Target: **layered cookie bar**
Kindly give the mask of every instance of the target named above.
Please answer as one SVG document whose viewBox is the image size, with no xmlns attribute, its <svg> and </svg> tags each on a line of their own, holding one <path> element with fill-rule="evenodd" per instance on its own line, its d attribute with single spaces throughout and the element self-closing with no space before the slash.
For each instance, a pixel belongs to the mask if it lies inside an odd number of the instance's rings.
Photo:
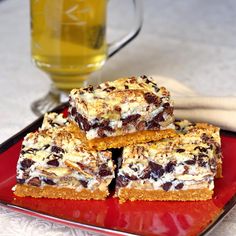
<svg viewBox="0 0 236 236">
<path fill-rule="evenodd" d="M 211 142 L 205 141 L 205 134 L 191 131 L 180 132 L 178 137 L 159 141 L 125 147 L 122 156 L 122 163 L 118 171 L 118 175 L 116 180 L 117 194 L 121 202 L 128 200 L 165 200 L 191 201 L 198 200 L 206 200 L 212 198 L 214 186 L 214 178 L 217 173 L 217 166 L 218 158 L 215 154 L 214 146 Z M 195 130 L 197 130 L 198 125 L 195 125 Z"/>
<path fill-rule="evenodd" d="M 90 147 L 99 150 L 104 150 L 108 148 L 115 148 L 137 143 L 143 143 L 168 137 L 174 136 L 175 134 L 173 123 L 173 103 L 170 97 L 169 91 L 163 87 L 158 87 L 154 80 L 145 76 L 140 77 L 122 78 L 115 81 L 102 83 L 95 88 L 91 86 L 87 88 L 73 89 L 70 94 L 70 106 L 69 110 L 70 118 L 80 129 L 81 137 L 86 144 Z"/>
<path fill-rule="evenodd" d="M 204 123 L 194 123 L 187 120 L 182 120 L 180 121 L 175 121 L 175 126 L 177 133 L 178 133 L 185 136 L 187 141 L 197 145 L 198 144 L 205 143 L 209 145 L 212 148 L 214 156 L 215 156 L 217 165 L 217 172 L 215 177 L 217 178 L 221 178 L 222 176 L 222 157 L 220 132 L 220 128 L 217 127 L 210 124 Z"/>
<path fill-rule="evenodd" d="M 109 195 L 108 186 L 114 177 L 114 166 L 111 158 L 112 156 L 111 151 L 90 151 L 85 148 L 76 133 L 73 129 L 61 115 L 51 114 L 46 114 L 41 130 L 33 133 L 29 133 L 24 139 L 19 159 L 17 165 L 17 184 L 14 191 L 15 195 L 22 197 L 29 196 L 37 198 L 43 197 L 52 198 L 75 199 L 104 199 Z"/>
</svg>

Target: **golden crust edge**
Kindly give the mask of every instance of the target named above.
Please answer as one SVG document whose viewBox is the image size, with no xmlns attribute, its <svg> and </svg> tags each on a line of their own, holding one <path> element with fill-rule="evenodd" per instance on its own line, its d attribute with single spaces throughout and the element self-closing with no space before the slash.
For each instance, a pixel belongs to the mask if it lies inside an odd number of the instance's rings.
<svg viewBox="0 0 236 236">
<path fill-rule="evenodd" d="M 122 203 L 126 202 L 127 200 L 132 201 L 140 200 L 151 201 L 197 201 L 208 200 L 212 199 L 213 191 L 206 188 L 202 189 L 179 190 L 173 191 L 155 190 L 148 190 L 129 188 L 119 188 L 117 192 L 117 197 L 119 198 L 119 202 Z"/>
<path fill-rule="evenodd" d="M 64 187 L 55 187 L 51 186 L 37 187 L 24 184 L 23 185 L 19 184 L 16 184 L 14 194 L 19 197 L 24 197 L 45 198 L 63 199 L 76 200 L 92 200 L 90 199 L 99 200 L 104 200 L 109 194 L 108 190 L 104 191 L 97 189 L 93 191 L 91 191 L 87 189 L 82 189 L 81 191 L 77 191 L 73 189 Z"/>
<path fill-rule="evenodd" d="M 166 138 L 172 138 L 178 136 L 178 135 L 174 129 L 158 130 L 147 130 L 139 131 L 132 133 L 122 135 L 111 137 L 97 138 L 90 140 L 87 139 L 85 133 L 78 127 L 73 123 L 72 123 L 70 127 L 70 128 L 73 133 L 77 133 L 78 136 L 81 140 L 89 149 L 94 150 L 105 150 L 111 148 L 119 148 L 130 145 L 149 142 L 153 141 L 157 141 Z"/>
</svg>

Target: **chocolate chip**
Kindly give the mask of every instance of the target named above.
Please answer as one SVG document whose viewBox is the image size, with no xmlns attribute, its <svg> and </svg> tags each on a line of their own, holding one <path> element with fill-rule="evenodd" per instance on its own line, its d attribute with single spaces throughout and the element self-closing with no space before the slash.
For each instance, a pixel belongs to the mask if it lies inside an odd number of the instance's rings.
<svg viewBox="0 0 236 236">
<path fill-rule="evenodd" d="M 218 154 L 222 152 L 221 147 L 218 143 L 214 142 L 215 150 L 215 154 Z"/>
<path fill-rule="evenodd" d="M 169 106 L 171 105 L 167 102 L 162 105 L 165 109 L 166 108 L 171 107 Z"/>
<path fill-rule="evenodd" d="M 44 178 L 43 180 L 46 184 L 51 185 L 55 185 L 56 183 L 52 180 L 48 178 Z"/>
<path fill-rule="evenodd" d="M 109 120 L 103 120 L 100 125 L 101 127 L 105 127 L 109 125 Z"/>
<path fill-rule="evenodd" d="M 168 191 L 172 185 L 172 183 L 171 182 L 167 182 L 162 185 L 163 190 Z"/>
<path fill-rule="evenodd" d="M 198 155 L 198 159 L 205 158 L 203 157 L 208 157 L 208 155 L 203 153 L 199 153 Z"/>
<path fill-rule="evenodd" d="M 208 142 L 210 138 L 209 135 L 208 137 L 206 133 L 203 133 L 201 137 L 202 141 L 204 142 Z"/>
<path fill-rule="evenodd" d="M 49 165 L 57 167 L 59 166 L 59 161 L 56 159 L 52 159 L 54 160 L 50 160 L 46 163 Z"/>
<path fill-rule="evenodd" d="M 152 120 L 148 122 L 148 128 L 151 129 L 155 128 L 159 128 L 160 126 L 159 122 L 164 121 L 163 112 L 161 112 L 154 117 L 153 118 Z"/>
<path fill-rule="evenodd" d="M 205 161 L 201 158 L 197 160 L 199 166 L 202 167 L 206 167 L 207 162 Z"/>
<path fill-rule="evenodd" d="M 28 184 L 34 186 L 39 187 L 41 184 L 41 180 L 37 177 L 35 177 L 31 179 L 28 181 Z"/>
<path fill-rule="evenodd" d="M 114 107 L 114 110 L 120 113 L 121 111 L 121 107 L 117 105 Z"/>
<path fill-rule="evenodd" d="M 143 79 L 144 79 L 146 84 L 150 84 L 150 83 L 154 86 L 152 87 L 157 86 L 156 84 L 145 75 L 141 76 L 139 76 Z"/>
<path fill-rule="evenodd" d="M 26 150 L 24 150 L 20 153 L 25 154 L 26 153 L 31 154 L 36 154 L 34 153 L 38 151 L 38 149 L 34 148 L 30 148 Z"/>
<path fill-rule="evenodd" d="M 182 153 L 185 152 L 185 149 L 180 148 L 176 149 L 177 154 L 178 153 Z"/>
<path fill-rule="evenodd" d="M 127 124 L 135 121 L 142 116 L 139 114 L 135 114 L 133 115 L 128 116 L 125 118 L 120 119 L 122 120 L 122 124 L 124 125 L 128 125 Z"/>
<path fill-rule="evenodd" d="M 129 168 L 134 171 L 137 172 L 138 170 L 139 169 L 132 164 L 129 164 Z"/>
<path fill-rule="evenodd" d="M 154 117 L 153 118 L 148 124 L 148 128 L 159 128 L 160 126 L 159 122 L 164 121 L 163 112 L 161 112 Z"/>
<path fill-rule="evenodd" d="M 83 128 L 85 131 L 89 131 L 91 127 L 87 119 L 83 117 L 81 120 L 82 125 L 83 123 Z"/>
<path fill-rule="evenodd" d="M 114 86 L 109 86 L 111 87 L 104 88 L 103 91 L 110 92 L 116 89 Z"/>
<path fill-rule="evenodd" d="M 79 180 L 79 181 L 84 188 L 87 188 L 88 182 L 89 181 L 83 180 Z"/>
<path fill-rule="evenodd" d="M 76 115 L 76 108 L 74 106 L 71 110 L 71 115 L 74 116 Z"/>
<path fill-rule="evenodd" d="M 33 160 L 26 158 L 20 162 L 21 167 L 20 168 L 21 170 L 25 170 L 31 167 L 35 162 Z"/>
<path fill-rule="evenodd" d="M 91 127 L 87 119 L 82 116 L 81 114 L 77 114 L 75 118 L 75 120 L 79 125 L 82 130 L 89 131 Z"/>
<path fill-rule="evenodd" d="M 28 172 L 24 172 L 21 179 L 20 177 L 19 179 L 18 175 L 16 178 L 16 182 L 20 184 L 24 184 L 25 182 L 29 177 L 29 173 Z"/>
<path fill-rule="evenodd" d="M 142 174 L 140 178 L 143 179 L 149 179 L 151 175 L 151 171 L 150 167 L 148 167 L 144 169 Z"/>
<path fill-rule="evenodd" d="M 110 90 L 114 90 L 117 89 L 113 86 L 109 87 Z"/>
<path fill-rule="evenodd" d="M 180 124 L 179 126 L 176 122 L 175 124 L 175 129 L 178 131 L 182 130 L 181 129 Z"/>
<path fill-rule="evenodd" d="M 112 175 L 112 173 L 108 166 L 106 164 L 102 164 L 99 169 L 99 175 L 103 177 L 106 176 Z"/>
<path fill-rule="evenodd" d="M 114 132 L 114 129 L 113 128 L 109 126 L 110 121 L 108 120 L 103 120 L 101 124 L 96 123 L 91 127 L 95 128 L 99 128 L 97 132 L 100 137 L 106 137 L 106 133 L 105 135 L 104 131 Z"/>
<path fill-rule="evenodd" d="M 136 129 L 140 131 L 145 129 L 146 125 L 146 122 L 145 121 L 141 121 L 137 123 L 136 128 Z"/>
<path fill-rule="evenodd" d="M 102 128 L 99 128 L 97 132 L 98 136 L 103 138 L 104 137 L 108 136 L 104 133 L 106 131 Z"/>
<path fill-rule="evenodd" d="M 147 80 L 148 80 L 148 77 L 145 75 L 141 75 L 140 78 Z"/>
<path fill-rule="evenodd" d="M 106 176 L 112 175 L 112 172 L 108 169 L 102 169 L 104 170 L 99 170 L 99 175 L 103 177 Z"/>
<path fill-rule="evenodd" d="M 94 128 L 95 130 L 95 128 L 99 127 L 100 123 L 99 125 L 99 120 L 100 119 L 96 118 L 91 122 L 94 124 L 91 125 L 93 129 Z"/>
<path fill-rule="evenodd" d="M 134 76 L 129 78 L 129 82 L 132 84 L 137 82 L 137 80 Z"/>
<path fill-rule="evenodd" d="M 165 109 L 165 112 L 170 115 L 172 115 L 174 110 L 174 108 L 173 107 L 169 107 Z"/>
<path fill-rule="evenodd" d="M 209 149 L 212 150 L 213 150 L 213 145 L 211 144 L 209 144 Z"/>
<path fill-rule="evenodd" d="M 157 94 L 160 90 L 160 88 L 158 88 L 156 84 L 153 84 L 152 86 L 154 89 Z"/>
<path fill-rule="evenodd" d="M 64 149 L 61 148 L 57 146 L 52 146 L 51 148 L 51 152 L 60 153 L 64 153 Z"/>
<path fill-rule="evenodd" d="M 207 148 L 199 146 L 198 146 L 193 149 L 195 150 L 199 150 L 201 152 L 207 152 Z"/>
<path fill-rule="evenodd" d="M 160 112 L 160 113 L 156 115 L 153 119 L 153 121 L 158 122 L 164 121 L 163 112 Z"/>
<path fill-rule="evenodd" d="M 47 145 L 44 145 L 42 149 L 45 150 L 51 146 L 49 144 L 45 144 Z"/>
<path fill-rule="evenodd" d="M 151 177 L 155 179 L 157 178 L 155 177 L 160 177 L 164 174 L 164 170 L 162 166 L 163 165 L 160 165 L 151 161 L 149 161 L 149 165 L 151 170 Z"/>
<path fill-rule="evenodd" d="M 85 91 L 89 92 L 93 92 L 94 89 L 92 85 L 87 86 L 89 87 L 82 89 Z"/>
<path fill-rule="evenodd" d="M 216 171 L 217 164 L 215 158 L 213 158 L 209 160 L 209 163 L 211 171 L 214 172 Z"/>
<path fill-rule="evenodd" d="M 192 159 L 185 161 L 185 163 L 189 165 L 194 165 L 196 162 L 196 160 Z"/>
<path fill-rule="evenodd" d="M 144 76 L 140 76 L 143 80 L 144 78 L 145 83 L 148 84 L 152 84 L 152 86 L 154 89 L 156 93 L 160 91 L 158 90 L 160 90 L 154 82 L 147 77 L 148 76 L 142 75 Z"/>
<path fill-rule="evenodd" d="M 114 132 L 114 129 L 112 127 L 108 126 L 104 127 L 103 128 L 103 129 L 110 132 Z"/>
<path fill-rule="evenodd" d="M 189 172 L 189 167 L 188 166 L 184 166 L 184 170 L 183 174 L 188 174 Z"/>
<path fill-rule="evenodd" d="M 147 126 L 149 130 L 150 129 L 159 129 L 160 128 L 160 124 L 152 120 L 150 121 L 149 121 Z"/>
<path fill-rule="evenodd" d="M 25 182 L 25 179 L 22 179 L 18 178 L 16 179 L 17 183 L 22 184 L 26 183 Z"/>
<path fill-rule="evenodd" d="M 50 126 L 55 127 L 57 127 L 61 125 L 55 122 L 52 121 L 54 120 L 50 120 L 48 121 L 50 125 Z"/>
<path fill-rule="evenodd" d="M 119 175 L 116 179 L 116 185 L 119 187 L 124 187 L 128 185 L 129 181 L 125 176 L 121 175 Z"/>
<path fill-rule="evenodd" d="M 168 173 L 172 172 L 174 170 L 176 163 L 177 162 L 173 162 L 172 161 L 168 162 L 168 163 L 165 168 L 165 171 Z"/>
<path fill-rule="evenodd" d="M 149 104 L 156 104 L 154 105 L 159 106 L 161 102 L 160 103 L 160 98 L 153 93 L 148 92 L 144 94 L 144 98 L 147 102 Z"/>
<path fill-rule="evenodd" d="M 125 175 L 126 178 L 130 180 L 137 180 L 139 178 L 137 176 L 133 175 L 129 176 L 131 175 Z"/>
<path fill-rule="evenodd" d="M 176 189 L 180 190 L 181 189 L 183 188 L 184 184 L 182 183 L 180 183 L 176 185 L 175 188 Z"/>
</svg>

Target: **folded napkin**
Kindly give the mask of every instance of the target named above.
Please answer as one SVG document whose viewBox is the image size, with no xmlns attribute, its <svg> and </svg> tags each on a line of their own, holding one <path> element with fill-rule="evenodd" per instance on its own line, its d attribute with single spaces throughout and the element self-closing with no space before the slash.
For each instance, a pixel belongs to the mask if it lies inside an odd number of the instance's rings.
<svg viewBox="0 0 236 236">
<path fill-rule="evenodd" d="M 165 86 L 169 90 L 174 101 L 175 107 L 175 115 L 176 119 L 187 119 L 191 121 L 198 122 L 207 122 L 220 127 L 225 130 L 236 131 L 236 97 L 211 97 L 203 96 L 194 91 L 181 83 L 175 80 L 163 77 L 157 76 L 153 76 L 159 86 Z"/>
</svg>

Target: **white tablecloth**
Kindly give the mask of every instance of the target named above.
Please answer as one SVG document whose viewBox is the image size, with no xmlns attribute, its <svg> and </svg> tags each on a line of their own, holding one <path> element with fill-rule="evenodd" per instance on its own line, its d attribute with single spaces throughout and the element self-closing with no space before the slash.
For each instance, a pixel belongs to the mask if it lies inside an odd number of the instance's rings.
<svg viewBox="0 0 236 236">
<path fill-rule="evenodd" d="M 144 26 L 140 36 L 118 54 L 108 61 L 101 73 L 102 80 L 112 79 L 121 76 L 143 74 L 156 74 L 177 79 L 201 93 L 207 95 L 236 95 L 236 19 L 235 15 L 236 9 L 236 1 L 230 0 L 201 1 L 197 0 L 180 0 L 176 1 L 166 0 L 144 0 L 145 17 Z M 37 117 L 30 111 L 30 103 L 46 93 L 50 82 L 44 74 L 31 65 L 30 59 L 29 38 L 29 5 L 28 0 L 2 0 L 0 4 L 0 100 L 0 108 L 1 114 L 0 121 L 0 143 L 33 121 Z M 70 228 L 54 223 L 20 214 L 0 207 L 0 235 L 25 235 L 91 235 L 76 229 Z M 108 24 L 112 27 L 109 31 L 110 38 L 115 38 L 128 30 L 132 18 L 126 9 L 127 1 L 114 0 L 109 3 L 112 9 L 108 17 L 114 19 Z M 214 229 L 210 235 L 225 235 L 232 236 L 236 234 L 236 208 Z"/>
</svg>

